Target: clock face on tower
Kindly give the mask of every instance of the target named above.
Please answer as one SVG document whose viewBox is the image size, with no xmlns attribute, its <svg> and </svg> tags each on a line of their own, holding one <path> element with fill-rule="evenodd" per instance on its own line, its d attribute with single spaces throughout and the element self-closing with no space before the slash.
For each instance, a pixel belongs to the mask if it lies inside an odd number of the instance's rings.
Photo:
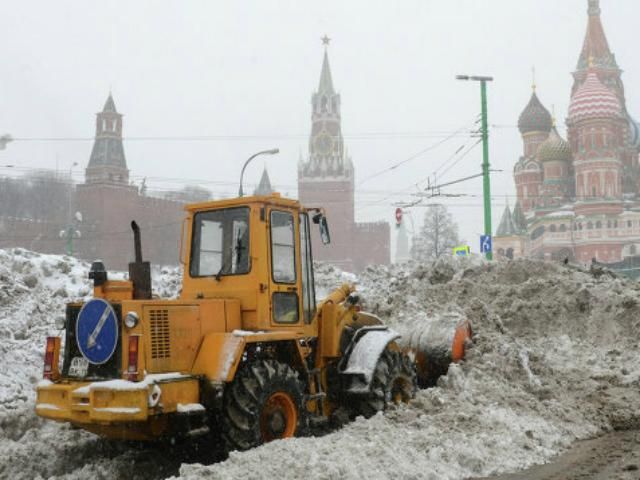
<svg viewBox="0 0 640 480">
<path fill-rule="evenodd" d="M 329 153 L 333 147 L 333 141 L 331 137 L 326 133 L 322 133 L 315 139 L 315 147 L 318 153 L 325 154 Z"/>
</svg>

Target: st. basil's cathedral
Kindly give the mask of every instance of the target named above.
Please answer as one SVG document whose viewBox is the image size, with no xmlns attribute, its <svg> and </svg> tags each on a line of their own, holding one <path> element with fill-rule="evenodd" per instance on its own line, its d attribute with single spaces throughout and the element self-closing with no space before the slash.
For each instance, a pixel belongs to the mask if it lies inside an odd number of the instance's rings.
<svg viewBox="0 0 640 480">
<path fill-rule="evenodd" d="M 523 153 L 513 169 L 517 201 L 512 211 L 507 205 L 495 235 L 494 249 L 498 256 L 511 258 L 530 257 L 551 260 L 564 260 L 584 264 L 594 261 L 623 268 L 640 253 L 640 127 L 627 110 L 621 69 L 609 47 L 601 20 L 600 0 L 588 0 L 588 22 L 586 35 L 575 72 L 567 121 L 567 140 L 563 139 L 556 127 L 555 120 L 536 94 L 535 86 L 530 100 L 519 118 L 518 125 L 523 141 Z"/>
</svg>

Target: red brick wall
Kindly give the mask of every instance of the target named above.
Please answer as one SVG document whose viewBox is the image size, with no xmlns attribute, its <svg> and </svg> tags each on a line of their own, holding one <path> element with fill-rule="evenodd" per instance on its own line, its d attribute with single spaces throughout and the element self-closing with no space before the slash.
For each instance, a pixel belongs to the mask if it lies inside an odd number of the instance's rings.
<svg viewBox="0 0 640 480">
<path fill-rule="evenodd" d="M 140 196 L 135 187 L 91 184 L 93 185 L 79 185 L 77 191 L 77 209 L 84 215 L 80 229 L 83 234 L 78 242 L 77 255 L 89 261 L 100 259 L 104 261 L 108 269 L 126 270 L 128 263 L 134 259 L 133 236 L 130 224 L 133 219 L 140 225 L 142 235 L 143 257 L 154 264 L 177 264 L 181 223 L 184 216 L 182 204 L 166 200 Z"/>
<path fill-rule="evenodd" d="M 326 246 L 321 243 L 316 225 L 312 225 L 312 238 L 314 259 L 334 264 L 347 271 L 359 271 L 371 264 L 390 264 L 390 228 L 387 222 L 363 223 L 355 223 L 354 186 L 352 180 L 338 181 L 308 180 L 299 179 L 299 197 L 302 204 L 306 207 L 324 207 L 331 232 L 331 244 Z"/>
<path fill-rule="evenodd" d="M 66 252 L 66 240 L 60 238 L 59 233 L 63 226 L 42 221 L 38 221 L 30 219 L 7 217 L 2 217 L 0 220 L 0 248 L 8 248 L 19 247 L 44 253 L 63 254 Z"/>
<path fill-rule="evenodd" d="M 309 181 L 299 180 L 299 198 L 304 207 L 323 207 L 326 214 L 331 235 L 331 244 L 324 246 L 320 240 L 317 225 L 312 226 L 312 243 L 314 259 L 333 263 L 347 270 L 353 270 L 352 253 L 353 238 L 354 212 L 353 182 L 349 180 L 343 181 Z"/>
</svg>

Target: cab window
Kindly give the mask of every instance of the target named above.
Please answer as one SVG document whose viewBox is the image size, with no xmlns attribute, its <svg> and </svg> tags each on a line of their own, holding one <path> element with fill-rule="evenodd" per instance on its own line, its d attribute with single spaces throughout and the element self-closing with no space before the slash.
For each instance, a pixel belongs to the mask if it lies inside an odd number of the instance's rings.
<svg viewBox="0 0 640 480">
<path fill-rule="evenodd" d="M 273 318 L 276 323 L 293 324 L 299 322 L 299 315 L 298 294 L 291 292 L 274 292 L 272 297 L 273 309 Z"/>
<path fill-rule="evenodd" d="M 197 213 L 194 218 L 193 237 L 191 252 L 190 273 L 192 277 L 245 274 L 250 271 L 249 241 L 249 208 L 241 207 Z"/>
<path fill-rule="evenodd" d="M 295 237 L 294 218 L 291 213 L 279 211 L 272 211 L 270 216 L 271 234 L 272 270 L 273 280 L 278 283 L 296 283 L 295 245 Z"/>
</svg>

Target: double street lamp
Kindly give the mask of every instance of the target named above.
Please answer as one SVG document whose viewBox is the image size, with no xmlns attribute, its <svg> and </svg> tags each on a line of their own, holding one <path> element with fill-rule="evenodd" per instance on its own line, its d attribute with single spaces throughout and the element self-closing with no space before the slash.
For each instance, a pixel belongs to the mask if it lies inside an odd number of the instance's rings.
<svg viewBox="0 0 640 480">
<path fill-rule="evenodd" d="M 482 120 L 481 131 L 483 146 L 483 161 L 482 165 L 483 183 L 484 211 L 484 230 L 485 236 L 492 236 L 491 203 L 489 157 L 488 131 L 487 95 L 486 86 L 487 82 L 493 81 L 493 77 L 487 76 L 456 75 L 456 80 L 473 81 L 480 82 L 481 90 L 481 102 Z M 492 260 L 493 256 L 491 251 L 487 251 L 486 256 L 488 260 Z"/>
</svg>

